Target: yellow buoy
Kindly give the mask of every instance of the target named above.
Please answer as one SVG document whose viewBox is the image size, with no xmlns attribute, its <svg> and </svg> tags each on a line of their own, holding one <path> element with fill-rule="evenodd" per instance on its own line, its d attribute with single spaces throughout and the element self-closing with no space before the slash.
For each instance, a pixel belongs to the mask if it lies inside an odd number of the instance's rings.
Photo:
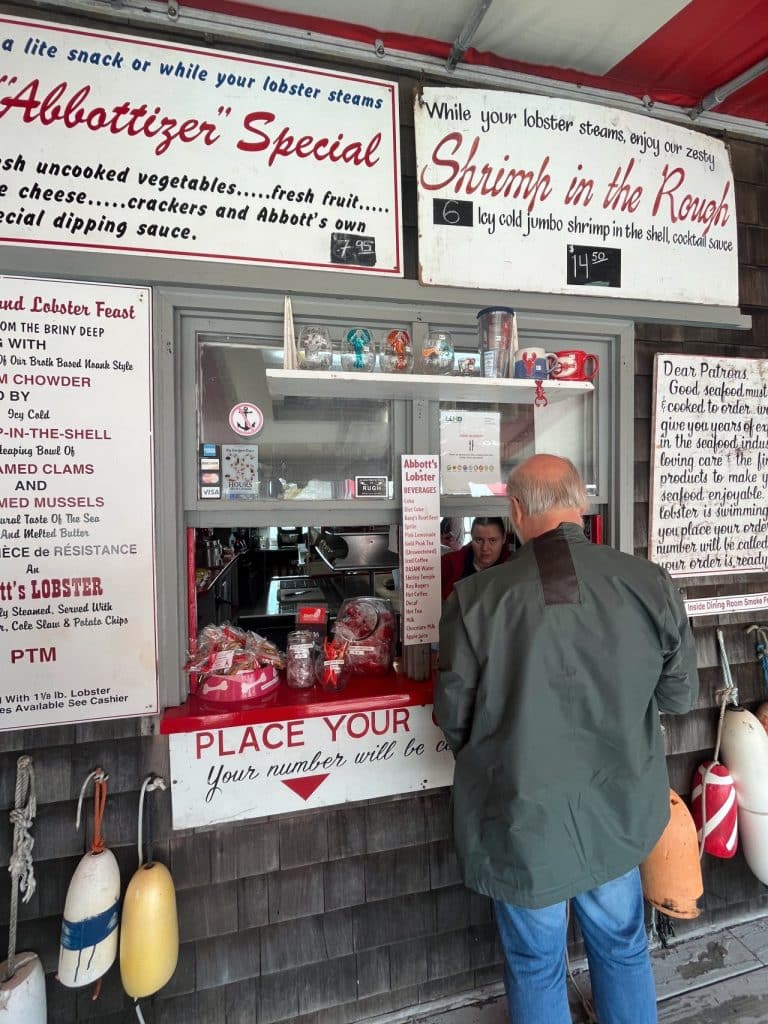
<svg viewBox="0 0 768 1024">
<path fill-rule="evenodd" d="M 166 788 L 163 778 L 151 774 L 145 779 L 140 792 L 138 838 L 139 866 L 130 881 L 124 898 L 120 932 L 120 969 L 122 984 L 127 994 L 135 1000 L 153 995 L 169 981 L 176 968 L 179 950 L 179 935 L 175 888 L 169 870 L 162 864 L 151 860 L 151 840 L 149 859 L 144 863 L 142 843 L 143 810 L 145 793 L 152 790 Z"/>
<path fill-rule="evenodd" d="M 153 862 L 141 866 L 132 877 L 124 898 L 120 937 L 120 970 L 123 987 L 130 997 L 137 999 L 152 995 L 165 985 L 173 975 L 177 964 L 179 948 L 179 938 L 175 888 L 170 873 L 164 864 Z"/>
<path fill-rule="evenodd" d="M 645 898 L 651 905 L 670 917 L 685 919 L 697 918 L 701 912 L 696 903 L 703 894 L 703 884 L 696 827 L 688 809 L 678 794 L 670 790 L 670 820 L 656 845 L 640 866 L 642 885 Z"/>
</svg>

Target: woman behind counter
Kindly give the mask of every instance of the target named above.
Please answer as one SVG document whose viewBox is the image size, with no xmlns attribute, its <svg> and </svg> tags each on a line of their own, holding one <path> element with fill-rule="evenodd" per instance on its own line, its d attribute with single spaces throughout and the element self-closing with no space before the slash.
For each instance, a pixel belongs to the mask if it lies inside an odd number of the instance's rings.
<svg viewBox="0 0 768 1024">
<path fill-rule="evenodd" d="M 477 517 L 472 522 L 470 543 L 456 551 L 450 552 L 441 557 L 441 567 L 442 601 L 446 600 L 459 580 L 506 561 L 509 556 L 509 548 L 504 520 L 500 517 Z"/>
</svg>

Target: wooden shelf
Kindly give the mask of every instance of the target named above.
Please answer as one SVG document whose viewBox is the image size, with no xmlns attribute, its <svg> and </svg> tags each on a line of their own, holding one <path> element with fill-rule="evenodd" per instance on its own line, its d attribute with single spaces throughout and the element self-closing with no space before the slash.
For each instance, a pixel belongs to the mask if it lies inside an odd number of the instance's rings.
<svg viewBox="0 0 768 1024">
<path fill-rule="evenodd" d="M 529 380 L 411 374 L 393 374 L 356 372 L 267 369 L 266 374 L 269 389 L 272 397 L 289 396 L 394 400 L 394 399 L 488 403 L 533 404 L 536 393 L 535 383 Z M 547 380 L 542 382 L 548 402 L 557 402 L 580 393 L 594 391 L 594 384 L 586 381 L 563 381 Z"/>
</svg>

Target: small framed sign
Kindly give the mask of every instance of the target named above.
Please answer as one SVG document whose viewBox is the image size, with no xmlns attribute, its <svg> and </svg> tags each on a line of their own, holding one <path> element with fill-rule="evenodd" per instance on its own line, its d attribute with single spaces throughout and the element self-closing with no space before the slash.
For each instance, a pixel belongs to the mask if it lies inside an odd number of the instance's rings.
<svg viewBox="0 0 768 1024">
<path fill-rule="evenodd" d="M 389 497 L 389 484 L 388 477 L 384 476 L 355 476 L 355 498 L 383 498 L 385 499 Z"/>
</svg>

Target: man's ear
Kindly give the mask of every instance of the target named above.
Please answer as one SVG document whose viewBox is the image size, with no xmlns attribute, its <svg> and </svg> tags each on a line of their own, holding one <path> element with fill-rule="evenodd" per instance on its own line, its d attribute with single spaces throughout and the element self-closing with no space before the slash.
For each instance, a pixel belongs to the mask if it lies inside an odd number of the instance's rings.
<svg viewBox="0 0 768 1024">
<path fill-rule="evenodd" d="M 509 498 L 510 510 L 510 517 L 515 527 L 519 525 L 523 515 L 522 505 L 516 495 Z"/>
</svg>

